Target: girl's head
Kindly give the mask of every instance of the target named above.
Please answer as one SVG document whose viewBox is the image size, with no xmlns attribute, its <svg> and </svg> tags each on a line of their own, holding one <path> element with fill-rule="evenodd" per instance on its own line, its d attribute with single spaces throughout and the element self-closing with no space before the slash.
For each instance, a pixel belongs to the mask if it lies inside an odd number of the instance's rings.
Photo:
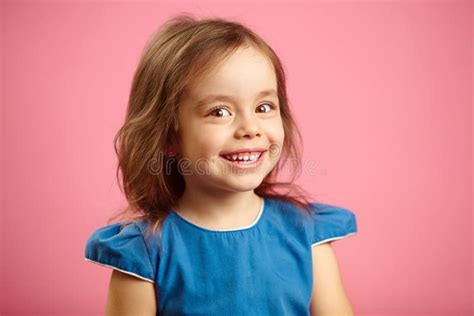
<svg viewBox="0 0 474 316">
<path fill-rule="evenodd" d="M 278 162 L 285 135 L 282 118 L 280 114 L 277 80 L 272 62 L 255 44 L 245 43 L 222 53 L 226 55 L 212 62 L 213 68 L 193 80 L 188 84 L 184 95 L 176 112 L 178 125 L 178 144 L 174 147 L 177 151 L 177 156 L 184 167 L 186 161 L 189 172 L 182 172 L 187 187 L 192 186 L 209 194 L 218 194 L 222 196 L 227 192 L 254 191 Z M 249 158 L 254 158 L 259 149 L 264 151 L 258 160 L 259 166 L 255 168 L 242 168 L 225 158 L 240 150 L 246 150 L 249 154 Z"/>
<path fill-rule="evenodd" d="M 213 192 L 234 192 L 253 191 L 263 197 L 270 197 L 291 201 L 308 211 L 307 193 L 293 196 L 290 192 L 277 193 L 278 186 L 305 192 L 292 182 L 300 171 L 300 154 L 297 143 L 301 143 L 301 136 L 294 122 L 289 108 L 283 66 L 272 48 L 260 37 L 242 24 L 218 18 L 197 20 L 188 15 L 181 15 L 165 23 L 151 39 L 144 51 L 133 80 L 125 123 L 116 135 L 115 147 L 119 160 L 117 172 L 122 171 L 123 188 L 129 204 L 125 211 L 138 214 L 154 223 L 155 229 L 182 195 L 186 186 L 195 186 Z M 221 156 L 225 153 L 255 147 L 264 149 L 262 164 L 255 169 L 244 171 L 235 168 Z M 288 182 L 276 182 L 277 175 L 289 159 L 293 165 L 292 179 Z M 169 155 L 171 149 L 176 155 Z"/>
</svg>

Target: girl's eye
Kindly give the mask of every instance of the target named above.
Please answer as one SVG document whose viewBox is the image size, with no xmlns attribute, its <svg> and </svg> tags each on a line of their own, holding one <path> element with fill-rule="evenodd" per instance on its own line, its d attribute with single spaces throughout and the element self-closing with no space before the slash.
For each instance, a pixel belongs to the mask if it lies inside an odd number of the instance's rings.
<svg viewBox="0 0 474 316">
<path fill-rule="evenodd" d="M 222 115 L 223 111 L 223 110 L 228 111 L 228 109 L 224 106 L 217 106 L 210 110 L 210 111 L 208 115 L 214 116 L 216 115 L 212 115 L 210 114 L 217 113 L 221 113 Z M 223 116 L 216 116 L 219 117 L 225 117 Z"/>
<path fill-rule="evenodd" d="M 273 104 L 269 103 L 264 103 L 258 106 L 260 107 L 257 108 L 260 108 L 264 105 L 268 105 L 269 110 L 267 111 L 262 112 L 264 113 L 269 112 L 274 109 L 275 109 L 275 106 Z"/>
<path fill-rule="evenodd" d="M 221 114 L 228 110 L 229 113 L 229 111 L 226 106 L 217 106 L 213 108 L 212 108 L 208 114 L 209 115 L 214 116 L 216 115 L 211 115 L 214 113 L 219 113 Z M 268 109 L 269 107 L 269 110 L 261 112 L 259 113 L 267 113 L 276 108 L 275 107 L 273 104 L 269 103 L 261 103 L 257 108 L 259 109 L 264 108 L 264 109 L 266 108 L 262 106 L 266 104 Z M 219 115 L 215 117 L 226 117 L 224 116 Z M 226 110 L 224 111 L 222 110 Z"/>
</svg>

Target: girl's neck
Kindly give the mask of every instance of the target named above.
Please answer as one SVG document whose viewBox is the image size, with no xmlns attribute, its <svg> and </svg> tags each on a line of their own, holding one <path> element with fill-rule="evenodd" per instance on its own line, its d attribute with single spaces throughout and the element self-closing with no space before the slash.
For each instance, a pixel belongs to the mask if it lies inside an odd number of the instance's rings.
<svg viewBox="0 0 474 316">
<path fill-rule="evenodd" d="M 180 199 L 177 205 L 174 209 L 178 214 L 197 225 L 211 229 L 229 229 L 247 226 L 254 222 L 258 215 L 263 202 L 261 198 L 253 191 L 225 193 L 219 194 L 209 194 L 205 192 L 192 192 L 188 189 Z"/>
</svg>

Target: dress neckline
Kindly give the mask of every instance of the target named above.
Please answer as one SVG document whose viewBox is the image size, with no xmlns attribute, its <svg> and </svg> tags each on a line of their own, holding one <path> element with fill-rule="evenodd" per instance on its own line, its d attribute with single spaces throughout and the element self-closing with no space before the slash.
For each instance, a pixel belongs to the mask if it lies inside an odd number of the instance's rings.
<svg viewBox="0 0 474 316">
<path fill-rule="evenodd" d="M 250 224 L 246 226 L 230 229 L 216 230 L 207 228 L 196 224 L 185 218 L 181 215 L 180 215 L 172 208 L 170 208 L 171 214 L 172 214 L 181 221 L 198 229 L 201 230 L 208 232 L 224 233 L 227 232 L 236 232 L 248 230 L 253 228 L 256 227 L 261 220 L 263 214 L 264 214 L 266 207 L 267 202 L 263 196 L 262 199 L 261 207 L 257 216 L 254 221 Z"/>
</svg>

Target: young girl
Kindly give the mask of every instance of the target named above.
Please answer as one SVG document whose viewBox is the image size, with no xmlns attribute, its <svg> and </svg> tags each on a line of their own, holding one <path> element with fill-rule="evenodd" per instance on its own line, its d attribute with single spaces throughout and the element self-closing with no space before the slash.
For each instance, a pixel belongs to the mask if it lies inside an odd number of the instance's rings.
<svg viewBox="0 0 474 316">
<path fill-rule="evenodd" d="M 296 173 L 290 182 L 276 182 L 277 176 L 288 158 L 298 170 L 300 161 L 296 135 L 301 138 L 290 112 L 282 63 L 263 39 L 241 24 L 218 18 L 197 20 L 187 15 L 180 15 L 164 24 L 147 45 L 134 77 L 126 119 L 115 140 L 123 186 L 129 205 L 122 213 L 128 214 L 127 219 L 98 229 L 88 238 L 84 259 L 113 269 L 106 309 L 108 315 L 352 315 L 351 305 L 345 292 L 330 242 L 357 233 L 355 213 L 342 207 L 309 201 L 305 192 L 293 183 Z"/>
</svg>

